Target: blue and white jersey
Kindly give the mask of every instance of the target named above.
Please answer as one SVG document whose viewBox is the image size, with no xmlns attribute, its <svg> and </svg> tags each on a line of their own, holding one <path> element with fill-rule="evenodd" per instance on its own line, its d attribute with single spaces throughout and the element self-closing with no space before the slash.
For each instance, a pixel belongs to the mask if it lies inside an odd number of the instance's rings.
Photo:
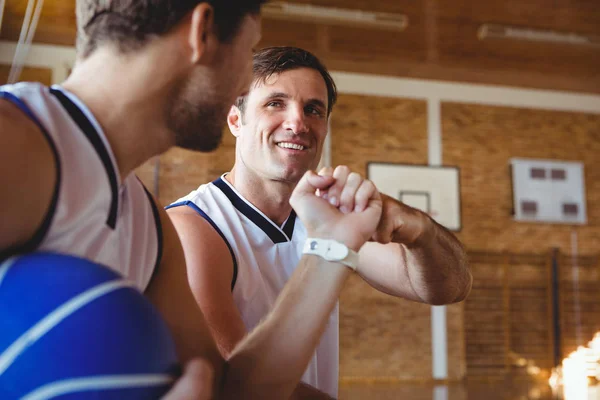
<svg viewBox="0 0 600 400">
<path fill-rule="evenodd" d="M 274 305 L 277 297 L 292 274 L 302 255 L 302 250 L 306 237 L 306 230 L 293 211 L 281 228 L 274 223 L 248 201 L 223 177 L 213 182 L 201 186 L 187 196 L 170 205 L 169 207 L 188 206 L 192 208 L 210 223 L 225 241 L 230 250 L 234 272 L 232 284 L 232 294 L 247 330 L 251 331 L 268 313 Z M 332 396 L 337 398 L 338 384 L 339 343 L 338 328 L 338 306 L 336 305 L 317 349 L 302 379 L 306 383 Z"/>
<path fill-rule="evenodd" d="M 162 251 L 162 232 L 157 208 L 148 192 L 133 173 L 126 177 L 120 177 L 114 155 L 101 127 L 88 108 L 74 95 L 59 86 L 47 87 L 37 83 L 19 83 L 14 85 L 0 86 L 0 98 L 11 102 L 38 126 L 53 151 L 56 162 L 57 180 L 52 201 L 44 221 L 35 235 L 25 246 L 14 248 L 0 254 L 1 261 L 15 254 L 34 251 L 50 251 L 82 257 L 107 266 L 119 272 L 143 291 L 148 285 L 153 273 L 160 262 Z"/>
</svg>

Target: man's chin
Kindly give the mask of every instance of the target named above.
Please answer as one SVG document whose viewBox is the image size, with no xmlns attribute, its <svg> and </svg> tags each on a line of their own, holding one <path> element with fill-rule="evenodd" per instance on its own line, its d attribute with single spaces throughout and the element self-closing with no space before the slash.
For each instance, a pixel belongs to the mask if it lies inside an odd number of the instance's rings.
<svg viewBox="0 0 600 400">
<path fill-rule="evenodd" d="M 176 146 L 184 149 L 199 152 L 207 153 L 215 151 L 220 145 L 222 140 L 222 136 L 220 136 L 211 140 L 207 140 L 206 138 L 195 138 L 191 140 L 181 140 L 176 143 Z"/>
<path fill-rule="evenodd" d="M 221 141 L 220 139 L 218 142 L 214 142 L 209 144 L 203 144 L 203 145 L 196 148 L 195 151 L 202 152 L 206 153 L 215 151 L 216 150 L 220 147 Z"/>
<path fill-rule="evenodd" d="M 302 168 L 304 169 L 297 169 L 292 171 L 288 171 L 285 175 L 285 181 L 295 184 L 297 184 L 308 170 L 309 169 Z"/>
</svg>

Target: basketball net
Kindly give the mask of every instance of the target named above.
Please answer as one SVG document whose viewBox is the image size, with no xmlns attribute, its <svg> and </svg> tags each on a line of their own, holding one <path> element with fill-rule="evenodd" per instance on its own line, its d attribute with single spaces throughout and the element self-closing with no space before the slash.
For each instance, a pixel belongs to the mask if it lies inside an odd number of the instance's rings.
<svg viewBox="0 0 600 400">
<path fill-rule="evenodd" d="M 5 0 L 0 0 L 0 32 L 1 34 L 1 30 L 2 24 L 4 11 L 5 5 Z"/>
<path fill-rule="evenodd" d="M 8 79 L 8 84 L 16 83 L 19 79 L 33 39 L 41 13 L 43 5 L 43 0 L 28 0 L 28 2 L 24 18 L 20 34 Z M 5 0 L 0 0 L 1 3 L 0 8 L 2 10 L 2 14 L 0 14 L 0 25 L 3 12 Z"/>
</svg>

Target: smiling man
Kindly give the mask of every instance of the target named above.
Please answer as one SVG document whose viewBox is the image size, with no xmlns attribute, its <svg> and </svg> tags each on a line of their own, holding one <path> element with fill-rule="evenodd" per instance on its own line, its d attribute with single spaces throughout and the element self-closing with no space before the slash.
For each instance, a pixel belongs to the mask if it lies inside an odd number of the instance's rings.
<svg viewBox="0 0 600 400">
<path fill-rule="evenodd" d="M 289 47 L 275 47 L 261 50 L 254 55 L 253 69 L 254 77 L 249 93 L 238 99 L 228 114 L 228 125 L 236 140 L 236 161 L 231 171 L 211 183 L 204 185 L 171 205 L 168 212 L 182 240 L 192 289 L 223 356 L 227 358 L 235 347 L 271 310 L 278 295 L 299 264 L 307 237 L 306 229 L 290 205 L 290 197 L 304 173 L 317 167 L 328 130 L 328 119 L 337 96 L 335 84 L 326 69 L 315 56 L 301 49 Z M 375 288 L 392 295 L 432 304 L 444 304 L 463 300 L 470 290 L 471 278 L 460 243 L 454 236 L 423 213 L 383 195 L 383 213 L 373 240 L 361 247 L 356 271 Z M 338 310 L 337 305 L 331 314 L 311 361 L 295 391 L 296 397 L 324 398 L 337 397 L 338 383 Z M 323 170 L 322 175 L 333 176 L 335 184 L 319 194 L 347 216 L 362 212 L 359 199 L 365 194 L 363 177 L 342 166 L 332 170 Z M 325 305 L 314 300 L 304 316 L 321 311 Z M 290 330 L 288 338 L 295 336 Z"/>
</svg>

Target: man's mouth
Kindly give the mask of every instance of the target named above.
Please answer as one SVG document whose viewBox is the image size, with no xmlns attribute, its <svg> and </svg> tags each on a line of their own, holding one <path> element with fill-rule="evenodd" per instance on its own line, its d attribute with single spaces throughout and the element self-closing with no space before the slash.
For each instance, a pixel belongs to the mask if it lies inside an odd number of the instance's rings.
<svg viewBox="0 0 600 400">
<path fill-rule="evenodd" d="M 302 145 L 294 143 L 286 142 L 280 142 L 276 145 L 282 148 L 298 150 L 302 150 L 306 149 L 306 147 Z"/>
</svg>

